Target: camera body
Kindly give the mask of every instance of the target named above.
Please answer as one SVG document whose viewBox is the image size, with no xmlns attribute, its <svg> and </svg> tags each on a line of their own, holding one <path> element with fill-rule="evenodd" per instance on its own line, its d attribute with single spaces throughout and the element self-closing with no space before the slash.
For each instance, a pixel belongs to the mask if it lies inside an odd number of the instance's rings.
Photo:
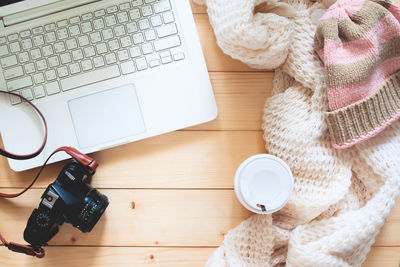
<svg viewBox="0 0 400 267">
<path fill-rule="evenodd" d="M 73 159 L 66 164 L 58 176 L 55 182 L 49 185 L 42 196 L 41 201 L 38 208 L 33 211 L 28 221 L 24 234 L 24 239 L 35 248 L 43 246 L 57 234 L 59 230 L 59 226 L 66 222 L 71 224 L 83 232 L 90 232 L 96 224 L 106 209 L 109 203 L 108 198 L 90 185 L 90 181 L 92 177 L 92 173 L 90 169 Z"/>
</svg>

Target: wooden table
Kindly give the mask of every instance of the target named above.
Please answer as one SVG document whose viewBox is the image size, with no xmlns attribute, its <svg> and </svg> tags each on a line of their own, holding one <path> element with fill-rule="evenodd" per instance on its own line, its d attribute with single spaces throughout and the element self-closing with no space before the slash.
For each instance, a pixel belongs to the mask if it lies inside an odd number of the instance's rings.
<svg viewBox="0 0 400 267">
<path fill-rule="evenodd" d="M 59 233 L 46 249 L 47 257 L 41 260 L 13 253 L 4 248 L 0 248 L 0 266 L 144 266 L 203 266 L 210 255 L 222 242 L 227 231 L 251 215 L 238 203 L 233 190 L 233 178 L 235 170 L 242 161 L 251 155 L 265 152 L 260 126 L 264 101 L 269 96 L 272 85 L 273 73 L 253 70 L 223 54 L 218 47 L 204 7 L 193 5 L 193 11 L 205 54 L 219 109 L 219 118 L 213 122 L 93 154 L 101 165 L 93 180 L 93 186 L 98 188 L 110 198 L 110 205 L 100 222 L 90 234 L 83 234 L 70 225 L 62 225 Z M 37 205 L 44 188 L 55 179 L 63 164 L 59 163 L 49 166 L 34 188 L 16 200 L 0 200 L 0 231 L 11 241 L 23 242 L 22 234 L 29 216 Z M 365 267 L 398 267 L 400 258 L 400 209 L 398 205 L 385 225 L 365 263 Z M 37 170 L 15 173 L 11 171 L 5 159 L 0 158 L 0 183 L 2 192 L 15 192 L 29 183 Z"/>
</svg>

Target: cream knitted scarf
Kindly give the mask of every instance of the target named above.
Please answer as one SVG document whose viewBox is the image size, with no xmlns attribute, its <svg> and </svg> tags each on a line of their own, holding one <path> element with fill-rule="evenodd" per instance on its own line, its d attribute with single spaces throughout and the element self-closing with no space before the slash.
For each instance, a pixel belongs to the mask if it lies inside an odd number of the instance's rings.
<svg viewBox="0 0 400 267">
<path fill-rule="evenodd" d="M 313 23 L 330 3 L 316 3 L 306 0 L 290 0 L 285 3 L 279 3 L 275 0 L 202 0 L 207 4 L 209 16 L 220 46 L 224 52 L 254 67 L 261 68 L 276 68 L 272 97 L 268 98 L 264 106 L 263 127 L 267 151 L 285 160 L 291 168 L 295 178 L 294 194 L 284 209 L 272 215 L 254 215 L 229 232 L 222 246 L 215 251 L 206 266 L 311 266 L 315 267 L 334 266 L 361 266 L 375 238 L 391 210 L 400 191 L 400 121 L 396 122 L 377 137 L 343 151 L 338 151 L 331 147 L 328 130 L 324 118 L 324 113 L 327 109 L 326 90 L 322 66 L 312 46 L 316 27 Z"/>
</svg>

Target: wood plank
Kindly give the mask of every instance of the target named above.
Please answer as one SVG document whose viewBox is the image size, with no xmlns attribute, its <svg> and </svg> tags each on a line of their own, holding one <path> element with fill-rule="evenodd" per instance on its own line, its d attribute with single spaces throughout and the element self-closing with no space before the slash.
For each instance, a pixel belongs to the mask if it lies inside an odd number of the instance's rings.
<svg viewBox="0 0 400 267">
<path fill-rule="evenodd" d="M 223 240 L 224 234 L 252 214 L 244 209 L 237 200 L 233 190 L 153 190 L 103 189 L 99 190 L 110 198 L 110 205 L 106 213 L 92 233 L 88 234 L 81 233 L 70 225 L 63 225 L 59 234 L 49 243 L 55 245 L 126 246 L 218 246 Z M 22 235 L 27 219 L 32 211 L 38 204 L 43 189 L 33 189 L 17 200 L 0 200 L 0 229 L 7 238 L 22 242 Z M 399 246 L 400 241 L 396 219 L 400 211 L 398 204 L 392 215 L 382 229 L 388 232 L 373 246 Z M 136 206 L 132 209 L 132 201 Z M 394 230 L 391 225 L 397 225 Z M 2 191 L 11 192 L 4 189 Z"/>
<path fill-rule="evenodd" d="M 399 267 L 400 265 L 400 248 L 398 247 L 373 247 L 368 255 L 366 260 L 362 266 L 365 267 Z"/>
<path fill-rule="evenodd" d="M 261 131 L 225 131 L 221 132 L 217 131 L 179 131 L 171 133 L 95 153 L 91 155 L 99 162 L 100 166 L 96 174 L 93 178 L 93 186 L 100 188 L 233 188 L 233 179 L 236 169 L 244 159 L 252 155 L 260 153 L 265 153 L 264 142 Z M 19 173 L 13 172 L 9 167 L 5 158 L 0 157 L 0 187 L 22 187 L 28 185 L 36 173 L 37 169 Z M 45 187 L 55 180 L 64 163 L 56 163 L 48 166 L 37 183 L 36 187 Z"/>
<path fill-rule="evenodd" d="M 0 248 L 0 266 L 5 266 L 14 267 L 18 266 L 43 267 L 66 266 L 72 266 L 77 267 L 81 266 L 90 267 L 108 267 L 112 266 L 123 267 L 133 266 L 138 267 L 146 267 L 150 266 L 165 267 L 202 267 L 215 248 L 168 248 L 114 247 L 48 247 L 46 250 L 46 257 L 42 259 L 37 259 L 23 255 L 10 252 L 4 248 Z"/>
<path fill-rule="evenodd" d="M 204 5 L 200 5 L 196 4 L 193 0 L 190 0 L 190 4 L 192 9 L 193 14 L 206 14 L 207 12 L 207 7 Z"/>
<path fill-rule="evenodd" d="M 256 70 L 249 67 L 243 63 L 237 60 L 232 59 L 231 57 L 223 53 L 221 49 L 218 47 L 216 39 L 212 28 L 209 22 L 208 15 L 206 14 L 195 14 L 194 16 L 196 24 L 197 29 L 201 43 L 207 65 L 208 70 L 212 72 L 215 71 L 262 71 L 260 70 Z"/>
<path fill-rule="evenodd" d="M 374 246 L 400 246 L 400 199 L 398 199 L 396 203 L 396 205 L 393 209 L 389 218 L 385 223 L 380 233 L 377 237 Z M 400 256 L 398 259 L 400 260 Z"/>
<path fill-rule="evenodd" d="M 110 205 L 106 212 L 91 233 L 87 234 L 82 233 L 67 223 L 62 226 L 59 233 L 49 244 L 56 245 L 114 246 L 217 246 L 222 243 L 225 234 L 245 219 L 251 215 L 237 200 L 233 190 L 115 190 L 100 190 L 110 199 Z M 7 238 L 16 242 L 23 242 L 22 236 L 27 220 L 33 209 L 38 206 L 40 197 L 44 190 L 40 189 L 34 189 L 29 191 L 22 197 L 16 200 L 0 200 L 0 225 L 1 233 Z"/>
<path fill-rule="evenodd" d="M 143 267 L 147 267 L 150 265 L 160 267 L 184 267 L 188 266 L 195 267 L 202 267 L 216 248 L 180 248 L 172 247 L 166 248 L 144 247 L 46 247 L 46 257 L 40 260 L 20 254 L 12 253 L 4 248 L 0 248 L 0 266 L 16 266 L 47 267 L 61 266 L 59 265 L 67 266 L 104 267 L 115 266 L 122 267 L 128 266 Z M 400 262 L 400 248 L 381 247 L 379 248 L 372 248 L 365 261 L 362 267 L 398 267 Z"/>
<path fill-rule="evenodd" d="M 219 72 L 217 73 L 210 73 L 212 83 L 219 111 L 217 119 L 208 123 L 189 128 L 189 130 L 260 130 L 261 128 L 264 103 L 270 95 L 272 89 L 274 74 L 270 72 L 268 73 L 239 73 Z"/>
</svg>

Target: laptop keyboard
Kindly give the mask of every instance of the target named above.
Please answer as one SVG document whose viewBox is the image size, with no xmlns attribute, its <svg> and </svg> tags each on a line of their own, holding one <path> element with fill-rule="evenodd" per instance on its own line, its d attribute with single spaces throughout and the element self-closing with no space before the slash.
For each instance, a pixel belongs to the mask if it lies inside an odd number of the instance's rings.
<svg viewBox="0 0 400 267">
<path fill-rule="evenodd" d="M 30 100 L 39 99 L 81 87 L 82 86 L 138 72 L 148 71 L 163 65 L 171 64 L 186 59 L 172 7 L 169 0 L 135 0 L 117 5 L 112 5 L 106 8 L 26 30 L 0 37 L 0 62 L 8 91 L 20 94 Z M 20 98 L 11 95 L 10 100 L 13 105 L 21 103 Z"/>
</svg>

